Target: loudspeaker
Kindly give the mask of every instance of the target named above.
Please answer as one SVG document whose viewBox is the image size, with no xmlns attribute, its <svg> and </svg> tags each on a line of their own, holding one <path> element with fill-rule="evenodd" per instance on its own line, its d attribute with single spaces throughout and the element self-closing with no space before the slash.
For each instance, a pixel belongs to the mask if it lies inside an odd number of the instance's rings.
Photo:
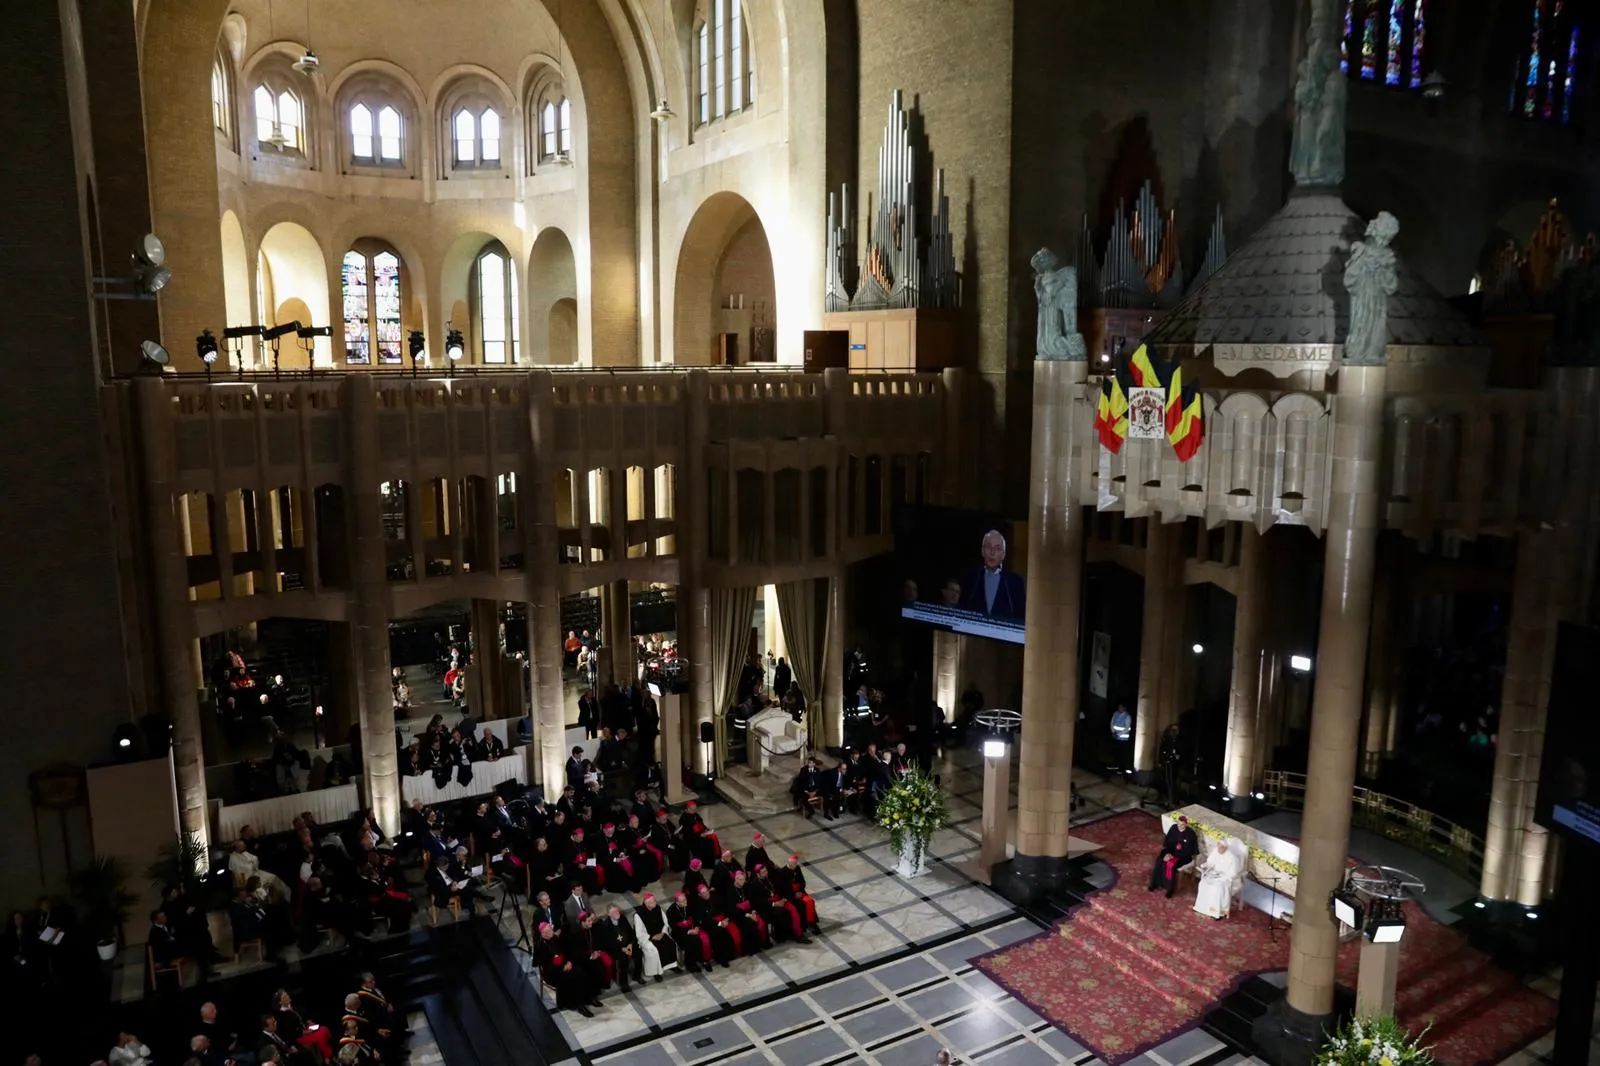
<svg viewBox="0 0 1600 1066">
<path fill-rule="evenodd" d="M 714 742 L 714 724 L 709 721 L 704 721 L 700 723 L 700 742 L 709 744 Z"/>
</svg>

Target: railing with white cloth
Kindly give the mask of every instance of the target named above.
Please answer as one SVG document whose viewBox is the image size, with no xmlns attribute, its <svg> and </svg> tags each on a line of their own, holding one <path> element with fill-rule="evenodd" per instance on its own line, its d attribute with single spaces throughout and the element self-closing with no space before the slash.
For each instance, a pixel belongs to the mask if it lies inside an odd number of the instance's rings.
<svg viewBox="0 0 1600 1066">
<path fill-rule="evenodd" d="M 225 843 L 237 839 L 242 828 L 248 824 L 260 836 L 292 830 L 294 819 L 308 811 L 318 823 L 337 823 L 352 817 L 362 806 L 357 784 L 349 784 L 237 804 L 223 804 L 217 814 L 218 840 Z"/>
<path fill-rule="evenodd" d="M 520 751 L 493 761 L 471 762 L 472 776 L 470 783 L 461 785 L 454 767 L 448 784 L 440 788 L 430 773 L 402 777 L 402 795 L 406 805 L 419 798 L 428 806 L 476 796 L 487 796 L 507 781 L 525 778 L 527 774 L 527 762 Z"/>
</svg>

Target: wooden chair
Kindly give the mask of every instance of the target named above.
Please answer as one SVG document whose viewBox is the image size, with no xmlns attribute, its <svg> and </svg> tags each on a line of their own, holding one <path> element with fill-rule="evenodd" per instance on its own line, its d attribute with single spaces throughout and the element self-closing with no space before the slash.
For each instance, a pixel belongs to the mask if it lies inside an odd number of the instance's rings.
<svg viewBox="0 0 1600 1066">
<path fill-rule="evenodd" d="M 461 906 L 459 894 L 452 894 L 449 898 L 448 907 L 456 920 L 460 920 Z M 438 921 L 439 906 L 430 897 L 430 915 L 431 923 L 436 926 Z"/>
<path fill-rule="evenodd" d="M 236 965 L 242 961 L 242 957 L 246 950 L 253 949 L 257 957 L 257 963 L 264 963 L 264 944 L 262 939 L 258 938 L 235 943 L 234 960 Z"/>
<path fill-rule="evenodd" d="M 185 986 L 184 968 L 186 963 L 193 963 L 188 957 L 180 956 L 175 957 L 167 964 L 159 964 L 151 947 L 147 945 L 147 957 L 152 989 L 157 986 L 159 975 L 165 973 L 175 973 L 180 988 Z"/>
</svg>

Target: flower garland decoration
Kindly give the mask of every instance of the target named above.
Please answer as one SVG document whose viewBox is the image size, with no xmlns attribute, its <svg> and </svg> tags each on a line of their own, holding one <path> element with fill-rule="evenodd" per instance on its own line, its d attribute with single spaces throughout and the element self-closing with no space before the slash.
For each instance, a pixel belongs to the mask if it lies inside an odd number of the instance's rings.
<svg viewBox="0 0 1600 1066">
<path fill-rule="evenodd" d="M 1246 844 L 1251 861 L 1262 863 L 1283 876 L 1298 878 L 1299 872 L 1297 864 L 1281 858 L 1256 845 Z M 1188 824 L 1200 834 L 1212 840 L 1228 838 L 1231 834 L 1191 818 Z M 1174 811 L 1167 816 L 1175 822 L 1180 816 L 1182 812 Z"/>
<path fill-rule="evenodd" d="M 881 798 L 877 810 L 877 824 L 889 831 L 892 849 L 914 868 L 920 867 L 934 832 L 950 824 L 945 795 L 929 776 L 918 770 L 901 776 Z"/>
<path fill-rule="evenodd" d="M 1337 1030 L 1316 1057 L 1316 1066 L 1431 1066 L 1434 1062 L 1430 1047 L 1422 1046 L 1421 1039 L 1427 1031 L 1415 1038 L 1391 1016 L 1351 1020 Z"/>
</svg>

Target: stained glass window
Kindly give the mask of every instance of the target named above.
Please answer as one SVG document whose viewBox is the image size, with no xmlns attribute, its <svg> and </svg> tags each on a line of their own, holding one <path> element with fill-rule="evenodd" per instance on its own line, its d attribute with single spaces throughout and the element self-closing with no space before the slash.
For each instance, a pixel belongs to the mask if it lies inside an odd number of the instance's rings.
<svg viewBox="0 0 1600 1066">
<path fill-rule="evenodd" d="M 1540 49 L 1543 33 L 1544 0 L 1534 0 L 1533 9 L 1533 23 L 1527 67 L 1525 99 L 1523 109 L 1526 116 L 1531 117 L 1535 116 L 1541 65 Z"/>
<path fill-rule="evenodd" d="M 1423 60 L 1426 43 L 1426 0 L 1415 0 L 1412 25 L 1412 40 L 1410 70 L 1410 88 L 1420 88 L 1424 79 Z"/>
<path fill-rule="evenodd" d="M 1570 34 L 1563 90 L 1562 112 L 1561 119 L 1563 123 L 1570 122 L 1576 71 L 1579 39 L 1579 28 L 1574 27 Z"/>
<path fill-rule="evenodd" d="M 370 362 L 370 332 L 371 312 L 367 257 L 352 249 L 344 256 L 342 268 L 342 300 L 346 357 L 349 363 L 365 364 Z"/>
<path fill-rule="evenodd" d="M 400 288 L 400 261 L 392 252 L 384 251 L 372 257 L 373 284 L 372 288 L 376 343 L 380 363 L 399 363 L 402 357 L 401 301 Z"/>
<path fill-rule="evenodd" d="M 1387 42 L 1387 59 L 1384 78 L 1386 85 L 1396 86 L 1402 83 L 1403 67 L 1404 19 L 1406 0 L 1389 0 L 1389 8 Z"/>
<path fill-rule="evenodd" d="M 1377 69 L 1377 0 L 1366 0 L 1366 15 L 1363 23 L 1361 47 L 1361 65 L 1360 72 L 1362 79 L 1376 79 Z"/>
<path fill-rule="evenodd" d="M 362 104 L 356 104 L 350 110 L 349 115 L 352 155 L 355 160 L 371 161 L 374 159 L 374 142 L 371 110 Z"/>
</svg>

